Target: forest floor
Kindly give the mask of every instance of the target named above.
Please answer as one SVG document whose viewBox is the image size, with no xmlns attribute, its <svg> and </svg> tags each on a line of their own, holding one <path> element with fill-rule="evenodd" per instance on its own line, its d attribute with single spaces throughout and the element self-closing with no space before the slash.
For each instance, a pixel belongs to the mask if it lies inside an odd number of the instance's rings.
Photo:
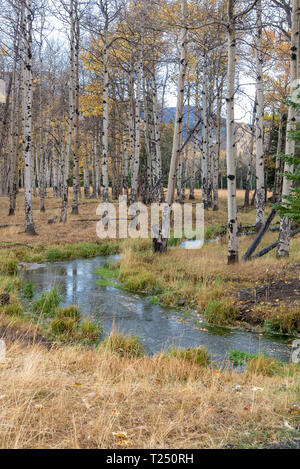
<svg viewBox="0 0 300 469">
<path fill-rule="evenodd" d="M 39 198 L 33 198 L 34 219 L 37 235 L 30 238 L 24 231 L 24 220 L 23 193 L 18 194 L 16 216 L 8 217 L 8 198 L 1 198 L 0 215 L 0 265 L 1 256 L 12 264 L 18 261 L 41 262 L 49 260 L 65 260 L 81 256 L 86 257 L 121 251 L 123 255 L 120 264 L 114 273 L 127 289 L 148 294 L 154 302 L 158 302 L 164 305 L 181 307 L 184 311 L 194 311 L 205 315 L 208 321 L 215 324 L 236 326 L 246 324 L 263 327 L 283 333 L 300 333 L 300 234 L 291 239 L 290 258 L 281 260 L 276 260 L 276 249 L 261 258 L 231 266 L 227 266 L 227 236 L 221 234 L 226 225 L 227 213 L 226 191 L 219 190 L 219 211 L 205 211 L 205 238 L 208 242 L 199 250 L 169 249 L 166 255 L 152 254 L 151 239 L 101 241 L 96 235 L 96 221 L 100 218 L 95 214 L 100 201 L 93 199 L 80 201 L 78 216 L 69 215 L 67 223 L 59 223 L 60 209 L 60 200 L 53 198 L 50 190 L 46 200 L 46 213 L 41 213 L 39 209 Z M 240 208 L 238 217 L 239 225 L 248 226 L 255 223 L 255 208 L 242 209 L 244 192 L 238 190 L 237 201 Z M 240 258 L 254 239 L 254 234 L 239 236 L 239 246 Z M 277 240 L 279 232 L 273 231 L 266 234 L 258 250 Z M 200 201 L 201 193 L 197 190 L 195 203 Z M 266 212 L 270 213 L 271 207 L 267 207 Z M 69 201 L 73 195 L 70 189 Z M 5 271 L 5 261 L 1 263 Z M 177 240 L 171 239 L 173 245 Z M 279 221 L 275 218 L 274 223 Z"/>
<path fill-rule="evenodd" d="M 44 335 L 40 325 L 22 317 L 18 295 L 21 288 L 16 277 L 8 276 L 17 273 L 18 262 L 41 262 L 106 254 L 123 251 L 120 263 L 106 266 L 107 278 L 117 278 L 126 289 L 147 293 L 151 301 L 179 308 L 184 312 L 199 311 L 213 324 L 236 326 L 243 324 L 256 325 L 270 332 L 300 333 L 300 234 L 292 239 L 290 258 L 277 261 L 274 250 L 262 258 L 232 266 L 226 265 L 227 237 L 223 235 L 219 242 L 206 243 L 201 250 L 169 249 L 166 255 L 153 254 L 150 240 L 101 241 L 96 236 L 97 200 L 82 200 L 79 207 L 80 215 L 70 216 L 66 224 L 59 223 L 60 201 L 48 195 L 45 214 L 39 212 L 39 200 L 34 198 L 34 217 L 37 235 L 29 238 L 24 231 L 23 193 L 19 193 L 15 217 L 8 217 L 8 198 L 0 198 L 0 293 L 10 291 L 11 305 L 0 307 L 0 336 L 6 340 L 7 360 L 0 368 L 0 448 L 186 448 L 299 447 L 300 415 L 300 366 L 278 364 L 275 360 L 258 357 L 249 361 L 244 374 L 229 370 L 217 370 L 204 361 L 199 364 L 188 355 L 167 356 L 160 354 L 153 357 L 131 355 L 128 350 L 120 355 L 120 347 L 110 348 L 102 344 L 96 349 L 81 345 L 58 344 Z M 204 213 L 206 239 L 214 239 L 226 224 L 226 192 L 220 191 L 220 211 Z M 239 223 L 249 225 L 255 222 L 255 209 L 239 212 Z M 239 237 L 240 258 L 253 239 L 251 235 Z M 271 232 L 266 234 L 259 249 L 275 241 L 279 233 Z M 238 192 L 238 205 L 242 205 L 244 193 Z"/>
</svg>

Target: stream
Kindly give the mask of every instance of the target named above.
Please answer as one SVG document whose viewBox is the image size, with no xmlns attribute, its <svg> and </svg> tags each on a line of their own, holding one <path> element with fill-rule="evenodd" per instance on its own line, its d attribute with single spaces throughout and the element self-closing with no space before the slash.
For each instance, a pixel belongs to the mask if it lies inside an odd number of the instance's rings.
<svg viewBox="0 0 300 469">
<path fill-rule="evenodd" d="M 290 360 L 292 337 L 266 336 L 257 333 L 207 325 L 204 321 L 196 326 L 192 319 L 184 318 L 180 311 L 152 304 L 142 295 L 134 294 L 109 286 L 101 286 L 96 283 L 101 278 L 94 273 L 98 267 L 107 262 L 119 260 L 120 255 L 105 257 L 100 257 L 30 266 L 26 269 L 20 269 L 19 276 L 26 282 L 33 282 L 36 295 L 58 286 L 64 297 L 63 306 L 74 304 L 78 305 L 83 317 L 92 317 L 96 321 L 101 321 L 105 333 L 109 334 L 113 326 L 121 333 L 137 335 L 148 353 L 152 354 L 174 346 L 186 348 L 198 346 L 205 346 L 216 362 L 224 360 L 227 351 L 235 349 L 241 350 L 252 354 L 261 352 L 267 356 L 276 358 L 286 362 Z"/>
</svg>

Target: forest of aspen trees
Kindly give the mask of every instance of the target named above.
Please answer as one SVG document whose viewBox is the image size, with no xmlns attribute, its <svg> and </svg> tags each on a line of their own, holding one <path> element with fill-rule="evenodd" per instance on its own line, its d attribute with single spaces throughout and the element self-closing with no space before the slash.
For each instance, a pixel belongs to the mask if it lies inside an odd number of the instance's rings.
<svg viewBox="0 0 300 469">
<path fill-rule="evenodd" d="M 299 355 L 300 351 L 300 0 L 0 0 L 0 448 L 106 449 L 102 462 L 138 465 L 140 456 L 117 456 L 116 450 L 160 448 L 172 453 L 174 463 L 180 449 L 190 449 L 195 464 L 199 449 L 233 448 L 300 449 Z M 203 239 L 176 232 L 176 206 L 195 222 L 201 206 Z M 126 220 L 126 234 L 118 227 L 118 235 L 99 239 L 99 222 L 109 232 L 108 224 Z M 154 206 L 158 209 L 157 225 L 147 219 Z M 141 225 L 146 219 L 147 233 L 143 237 Z M 167 218 L 169 233 L 163 229 Z"/>
<path fill-rule="evenodd" d="M 61 199 L 60 222 L 66 222 L 69 207 L 73 215 L 78 213 L 78 203 L 82 195 L 107 201 L 125 193 L 132 203 L 140 199 L 146 203 L 190 199 L 194 199 L 195 184 L 201 188 L 204 207 L 218 210 L 218 196 L 220 159 L 226 157 L 226 184 L 228 192 L 229 262 L 238 260 L 237 235 L 236 172 L 239 123 L 234 122 L 236 101 L 242 106 L 252 107 L 252 114 L 243 130 L 247 137 L 239 152 L 248 163 L 246 176 L 241 185 L 245 191 L 245 205 L 249 204 L 250 179 L 255 175 L 256 225 L 257 229 L 265 223 L 265 204 L 268 189 L 273 192 L 272 201 L 290 194 L 291 182 L 281 174 L 291 169 L 289 164 L 284 168 L 280 154 L 293 155 L 295 145 L 288 134 L 295 126 L 297 110 L 287 101 L 290 95 L 297 93 L 299 66 L 299 4 L 280 1 L 203 2 L 101 1 L 45 1 L 36 2 L 22 1 L 2 2 L 1 55 L 1 74 L 2 78 L 0 194 L 9 197 L 9 214 L 13 217 L 18 189 L 24 187 L 26 232 L 34 235 L 35 229 L 31 198 L 39 196 L 41 212 L 46 210 L 45 195 L 48 188 L 52 187 L 54 196 Z M 288 255 L 289 222 L 282 217 L 278 256 Z M 164 116 L 168 95 L 176 95 L 176 108 L 172 121 L 166 122 Z M 251 90 L 239 81 L 244 75 L 253 86 Z M 221 133 L 226 134 L 226 144 L 221 152 Z M 172 140 L 166 134 L 171 124 L 173 133 Z M 69 187 L 74 190 L 69 198 Z"/>
</svg>

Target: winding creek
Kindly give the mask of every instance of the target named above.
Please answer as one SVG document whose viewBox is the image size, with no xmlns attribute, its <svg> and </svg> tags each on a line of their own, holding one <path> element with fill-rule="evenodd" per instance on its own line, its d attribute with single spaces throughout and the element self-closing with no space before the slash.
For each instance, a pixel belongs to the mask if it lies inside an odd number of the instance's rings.
<svg viewBox="0 0 300 469">
<path fill-rule="evenodd" d="M 228 350 L 238 349 L 250 353 L 262 352 L 266 355 L 287 362 L 290 356 L 292 337 L 268 337 L 255 333 L 210 326 L 204 323 L 195 327 L 193 320 L 182 320 L 182 314 L 178 311 L 151 304 L 147 299 L 141 295 L 134 294 L 109 286 L 101 286 L 96 283 L 101 278 L 94 273 L 97 268 L 108 261 L 118 260 L 120 256 L 111 256 L 88 259 L 78 259 L 66 262 L 51 263 L 21 270 L 19 275 L 26 282 L 34 282 L 36 294 L 56 286 L 60 288 L 64 296 L 64 305 L 75 304 L 79 306 L 83 316 L 91 316 L 102 323 L 105 333 L 109 333 L 114 325 L 119 332 L 137 335 L 148 353 L 152 354 L 172 346 L 180 346 L 185 348 L 204 345 L 218 362 L 224 359 Z"/>
</svg>

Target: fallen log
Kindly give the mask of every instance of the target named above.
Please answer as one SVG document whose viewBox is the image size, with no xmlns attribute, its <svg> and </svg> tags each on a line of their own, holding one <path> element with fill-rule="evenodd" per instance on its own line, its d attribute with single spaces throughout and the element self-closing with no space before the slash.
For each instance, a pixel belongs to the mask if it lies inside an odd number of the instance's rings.
<svg viewBox="0 0 300 469">
<path fill-rule="evenodd" d="M 261 241 L 263 237 L 268 230 L 272 221 L 274 218 L 276 214 L 276 210 L 274 209 L 273 208 L 268 218 L 263 226 L 262 226 L 253 242 L 248 249 L 244 255 L 242 259 L 243 261 L 247 261 L 255 250 Z"/>
<path fill-rule="evenodd" d="M 4 241 L 1 241 L 0 244 L 0 248 L 7 249 L 15 247 L 25 247 L 29 249 L 33 249 L 33 246 L 28 245 L 23 243 L 12 243 Z M 1 244 L 6 243 L 6 245 L 4 246 Z"/>
<path fill-rule="evenodd" d="M 249 260 L 255 259 L 256 258 L 261 257 L 269 252 L 275 248 L 276 248 L 279 242 L 278 239 L 277 241 L 268 246 L 252 256 L 251 256 Z M 297 234 L 300 233 L 300 228 L 298 228 L 290 233 L 290 238 L 291 238 Z"/>
<path fill-rule="evenodd" d="M 11 224 L 13 225 L 6 224 L 2 224 L 4 225 L 0 225 L 0 229 L 2 229 L 12 227 L 19 226 L 23 226 L 23 224 Z"/>
</svg>

